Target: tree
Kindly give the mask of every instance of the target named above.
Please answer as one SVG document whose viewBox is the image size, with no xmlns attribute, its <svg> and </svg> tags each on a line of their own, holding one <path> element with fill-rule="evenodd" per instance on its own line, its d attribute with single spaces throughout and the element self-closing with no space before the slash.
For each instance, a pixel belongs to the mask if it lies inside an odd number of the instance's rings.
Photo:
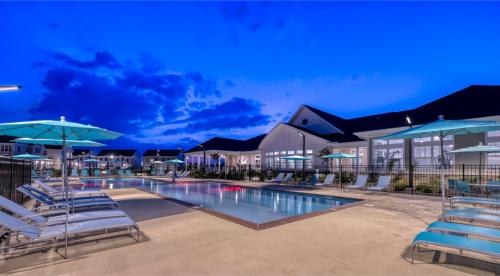
<svg viewBox="0 0 500 276">
<path fill-rule="evenodd" d="M 329 165 L 329 160 L 331 159 L 320 158 L 327 155 L 329 155 L 333 153 L 333 149 L 330 147 L 326 147 L 322 149 L 318 152 L 318 156 L 322 161 L 324 165 L 326 161 L 326 163 L 327 167 L 331 167 Z"/>
</svg>

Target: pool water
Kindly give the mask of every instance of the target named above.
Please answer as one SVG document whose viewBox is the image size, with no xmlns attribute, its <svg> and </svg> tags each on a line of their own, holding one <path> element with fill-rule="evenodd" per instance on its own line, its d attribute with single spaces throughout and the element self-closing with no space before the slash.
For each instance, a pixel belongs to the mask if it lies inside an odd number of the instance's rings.
<svg viewBox="0 0 500 276">
<path fill-rule="evenodd" d="M 198 206 L 239 219 L 256 224 L 261 224 L 327 210 L 359 201 L 355 199 L 282 191 L 237 186 L 213 182 L 184 182 L 170 183 L 156 180 L 137 178 L 109 178 L 107 179 L 83 179 L 84 188 L 116 189 L 123 188 L 139 188 L 194 205 Z"/>
</svg>

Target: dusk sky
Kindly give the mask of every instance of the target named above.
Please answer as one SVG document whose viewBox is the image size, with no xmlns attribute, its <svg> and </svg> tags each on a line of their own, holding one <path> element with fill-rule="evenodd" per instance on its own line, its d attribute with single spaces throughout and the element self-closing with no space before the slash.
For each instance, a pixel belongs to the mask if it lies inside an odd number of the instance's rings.
<svg viewBox="0 0 500 276">
<path fill-rule="evenodd" d="M 87 123 L 125 133 L 125 137 L 111 143 L 114 148 L 187 148 L 214 136 L 248 138 L 269 131 L 275 124 L 288 118 L 303 103 L 346 118 L 411 108 L 473 84 L 500 84 L 500 3 L 344 3 L 206 3 L 98 3 L 28 3 L 0 2 L 0 84 L 18 84 L 25 87 L 20 92 L 0 93 L 0 122 L 7 122 L 37 119 L 58 119 L 62 114 L 70 121 Z"/>
</svg>

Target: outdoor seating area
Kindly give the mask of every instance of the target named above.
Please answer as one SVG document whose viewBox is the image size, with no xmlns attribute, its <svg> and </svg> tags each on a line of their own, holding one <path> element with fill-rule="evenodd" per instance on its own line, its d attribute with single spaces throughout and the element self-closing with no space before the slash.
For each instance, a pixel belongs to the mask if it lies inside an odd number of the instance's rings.
<svg viewBox="0 0 500 276">
<path fill-rule="evenodd" d="M 446 210 L 442 215 L 440 220 L 430 223 L 425 230 L 417 235 L 412 243 L 410 251 L 410 258 L 414 264 L 414 251 L 420 252 L 420 247 L 431 246 L 436 246 L 445 250 L 456 251 L 461 257 L 464 253 L 473 253 L 486 256 L 492 258 L 495 263 L 500 259 L 500 217 L 498 211 L 500 205 L 500 201 L 481 198 L 463 197 L 452 197 L 450 200 L 450 210 Z M 476 206 L 474 207 L 462 207 L 465 206 Z"/>
<path fill-rule="evenodd" d="M 70 190 L 68 199 L 61 188 L 36 179 L 32 185 L 26 184 L 16 189 L 30 199 L 28 202 L 33 202 L 31 209 L 0 196 L 0 218 L 2 240 L 0 246 L 0 251 L 6 256 L 15 256 L 49 249 L 47 248 L 66 249 L 60 256 L 67 257 L 66 251 L 68 245 L 80 243 L 85 240 L 94 241 L 112 236 L 130 235 L 139 242 L 140 234 L 139 225 L 123 211 L 118 209 L 119 204 L 108 196 L 102 191 L 97 189 L 91 190 Z"/>
</svg>

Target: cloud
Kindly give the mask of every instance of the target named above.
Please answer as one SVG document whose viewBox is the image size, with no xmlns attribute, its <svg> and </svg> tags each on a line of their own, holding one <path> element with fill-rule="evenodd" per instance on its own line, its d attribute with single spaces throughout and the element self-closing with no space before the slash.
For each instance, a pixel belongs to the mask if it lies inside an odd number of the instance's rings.
<svg viewBox="0 0 500 276">
<path fill-rule="evenodd" d="M 70 121 L 92 124 L 127 134 L 128 142 L 122 143 L 129 146 L 133 141 L 143 144 L 162 144 L 171 146 L 178 144 L 187 147 L 200 142 L 212 135 L 223 136 L 232 130 L 248 128 L 269 124 L 271 116 L 262 113 L 262 106 L 260 102 L 239 97 L 223 100 L 223 93 L 219 88 L 218 81 L 199 72 L 169 73 L 160 66 L 159 61 L 151 57 L 140 59 L 139 63 L 122 63 L 109 52 L 101 51 L 93 53 L 93 59 L 85 60 L 60 52 L 50 54 L 50 59 L 38 64 L 37 69 L 42 70 L 43 76 L 41 83 L 44 90 L 42 100 L 29 110 L 33 118 L 49 118 L 56 119 L 63 115 Z M 221 85 L 225 87 L 232 81 L 228 80 Z"/>
<path fill-rule="evenodd" d="M 115 69 L 123 66 L 118 62 L 114 56 L 107 52 L 103 51 L 98 51 L 94 53 L 94 60 L 81 61 L 74 58 L 62 52 L 58 52 L 52 53 L 52 58 L 56 60 L 62 61 L 68 65 L 83 69 L 98 68 L 102 67 L 105 68 Z"/>
<path fill-rule="evenodd" d="M 210 106 L 207 108 L 191 113 L 188 119 L 175 122 L 179 124 L 184 124 L 184 126 L 166 130 L 163 134 L 167 135 L 183 133 L 187 133 L 210 130 L 222 130 L 243 128 L 247 128 L 269 124 L 271 120 L 271 116 L 267 115 L 261 113 L 262 106 L 259 102 L 242 98 L 236 97 L 222 103 Z"/>
</svg>

